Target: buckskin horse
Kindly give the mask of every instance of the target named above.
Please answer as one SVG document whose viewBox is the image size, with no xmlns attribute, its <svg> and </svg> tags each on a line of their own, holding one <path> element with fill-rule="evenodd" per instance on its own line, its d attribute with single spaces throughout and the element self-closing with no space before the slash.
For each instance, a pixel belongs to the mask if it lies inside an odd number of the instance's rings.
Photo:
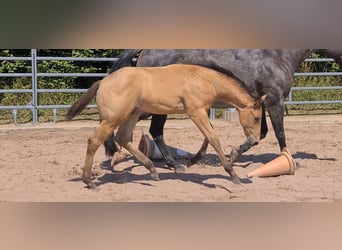
<svg viewBox="0 0 342 250">
<path fill-rule="evenodd" d="M 132 59 L 138 55 L 136 66 L 151 66 L 162 66 L 176 63 L 180 63 L 198 65 L 219 70 L 227 75 L 236 77 L 248 90 L 251 95 L 256 98 L 266 94 L 267 98 L 264 103 L 263 110 L 261 132 L 261 139 L 265 137 L 268 131 L 265 113 L 265 107 L 268 111 L 269 115 L 277 139 L 281 150 L 287 146 L 286 141 L 283 120 L 285 106 L 284 101 L 288 95 L 293 82 L 293 75 L 303 61 L 313 53 L 324 53 L 328 56 L 334 58 L 336 62 L 342 65 L 342 49 L 232 49 L 217 50 L 191 49 L 164 49 L 160 50 L 156 49 L 131 49 L 129 50 L 124 50 L 119 59 L 112 65 L 111 72 L 126 66 L 133 66 Z M 163 129 L 167 116 L 161 115 L 153 114 L 150 128 L 150 132 L 165 159 L 168 166 L 174 168 L 177 164 L 173 157 L 167 150 L 163 137 Z M 105 141 L 106 155 L 111 157 L 117 150 L 113 138 Z M 231 157 L 234 162 L 243 152 L 248 150 L 251 146 L 245 145 L 232 152 Z"/>
<path fill-rule="evenodd" d="M 163 67 L 126 67 L 114 72 L 102 80 L 95 83 L 67 112 L 66 119 L 70 120 L 85 108 L 95 95 L 101 121 L 100 126 L 89 138 L 82 179 L 91 189 L 96 187 L 91 178 L 91 170 L 94 156 L 99 146 L 119 127 L 116 136 L 116 142 L 127 150 L 139 160 L 150 172 L 151 178 L 158 180 L 159 176 L 151 160 L 136 148 L 131 141 L 131 134 L 142 112 L 157 114 L 163 114 L 186 113 L 194 122 L 205 137 L 204 144 L 210 143 L 216 151 L 224 168 L 229 174 L 233 183 L 239 183 L 240 179 L 233 169 L 233 163 L 226 158 L 217 136 L 209 121 L 207 113 L 214 102 L 221 102 L 234 107 L 238 110 L 242 127 L 247 138 L 248 144 L 254 144 L 259 142 L 262 111 L 262 102 L 266 99 L 266 95 L 257 99 L 252 98 L 245 87 L 235 79 L 212 69 L 193 65 L 185 65 L 176 64 Z"/>
</svg>

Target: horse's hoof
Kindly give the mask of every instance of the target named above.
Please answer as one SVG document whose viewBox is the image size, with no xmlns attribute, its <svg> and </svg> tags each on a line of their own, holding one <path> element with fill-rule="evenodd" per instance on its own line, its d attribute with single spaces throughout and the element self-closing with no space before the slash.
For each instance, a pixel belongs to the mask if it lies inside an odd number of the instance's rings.
<svg viewBox="0 0 342 250">
<path fill-rule="evenodd" d="M 237 176 L 232 176 L 231 179 L 234 184 L 240 185 L 241 183 L 240 178 Z"/>
<path fill-rule="evenodd" d="M 159 174 L 157 173 L 151 173 L 150 175 L 153 180 L 158 181 L 160 180 Z"/>
<path fill-rule="evenodd" d="M 177 174 L 181 173 L 185 173 L 185 167 L 181 165 L 177 165 L 176 167 L 175 165 L 175 173 L 179 173 Z"/>
<path fill-rule="evenodd" d="M 232 149 L 231 153 L 230 154 L 231 162 L 234 162 L 232 163 L 236 162 L 239 156 L 239 154 L 237 150 L 236 149 Z"/>
<path fill-rule="evenodd" d="M 194 158 L 189 158 L 187 162 L 187 167 L 191 167 L 193 165 L 198 161 L 194 160 Z"/>
<path fill-rule="evenodd" d="M 82 181 L 87 185 L 88 188 L 93 190 L 97 189 L 97 186 L 90 180 L 86 179 Z"/>
</svg>

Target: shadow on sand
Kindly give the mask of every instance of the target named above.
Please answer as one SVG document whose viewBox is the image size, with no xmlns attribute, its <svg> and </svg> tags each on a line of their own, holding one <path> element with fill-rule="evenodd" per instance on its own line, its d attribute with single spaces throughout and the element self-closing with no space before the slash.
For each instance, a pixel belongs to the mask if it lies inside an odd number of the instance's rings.
<svg viewBox="0 0 342 250">
<path fill-rule="evenodd" d="M 112 170 L 110 160 L 106 160 L 101 165 L 102 168 L 111 171 L 111 173 L 107 173 L 102 176 L 98 177 L 93 182 L 98 186 L 108 183 L 114 183 L 118 184 L 129 183 L 135 183 L 148 186 L 156 186 L 149 181 L 152 180 L 148 173 L 142 175 L 134 174 L 132 173 L 132 169 L 141 165 L 135 161 L 133 166 L 129 167 L 122 171 Z M 195 173 L 190 173 L 190 171 L 183 173 L 175 173 L 170 170 L 170 173 L 159 173 L 160 177 L 160 181 L 167 180 L 178 180 L 186 182 L 192 182 L 210 188 L 221 188 L 230 193 L 232 192 L 224 186 L 206 183 L 207 180 L 215 178 L 230 181 L 232 180 L 227 173 L 227 175 L 215 174 L 203 175 Z M 242 155 L 239 159 L 239 167 L 246 163 L 245 167 L 252 163 L 257 163 L 264 164 L 274 159 L 280 155 L 271 153 L 264 153 L 266 154 L 252 155 Z M 304 152 L 297 152 L 292 155 L 294 159 L 308 159 L 319 160 L 336 161 L 336 158 L 321 158 L 316 156 L 318 155 Z M 214 168 L 221 167 L 220 162 L 216 154 L 207 154 L 200 164 L 210 165 Z M 165 162 L 161 161 L 154 161 L 156 168 L 165 168 Z M 241 184 L 248 184 L 252 183 L 252 180 L 248 178 L 241 178 Z M 75 178 L 69 181 L 82 181 L 81 178 Z M 133 160 L 135 159 L 133 157 L 129 157 L 124 161 Z M 183 160 L 179 163 L 186 164 L 186 160 Z"/>
</svg>

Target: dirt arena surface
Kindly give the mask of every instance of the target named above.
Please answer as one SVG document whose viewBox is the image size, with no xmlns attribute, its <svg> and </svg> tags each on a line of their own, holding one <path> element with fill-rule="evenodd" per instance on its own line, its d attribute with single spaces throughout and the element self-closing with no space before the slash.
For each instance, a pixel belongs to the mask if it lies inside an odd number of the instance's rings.
<svg viewBox="0 0 342 250">
<path fill-rule="evenodd" d="M 0 193 L 0 201 L 38 202 L 119 201 L 162 201 L 231 202 L 235 201 L 242 202 L 266 201 L 285 202 L 304 202 L 321 201 L 336 202 L 342 200 L 342 147 L 341 143 L 342 133 L 342 115 L 328 115 L 324 116 L 285 116 L 285 125 L 288 146 L 297 164 L 296 174 L 292 176 L 287 175 L 265 178 L 246 178 L 246 173 L 258 166 L 271 160 L 279 155 L 278 145 L 271 126 L 267 137 L 240 158 L 239 163 L 253 161 L 248 167 L 235 166 L 235 170 L 242 180 L 242 185 L 235 185 L 229 180 L 228 175 L 223 169 L 212 147 L 209 147 L 208 154 L 202 162 L 187 169 L 184 174 L 176 174 L 165 166 L 163 161 L 155 161 L 161 180 L 151 181 L 147 170 L 131 157 L 115 166 L 114 171 L 110 168 L 102 146 L 96 153 L 93 169 L 96 178 L 97 190 L 88 190 L 80 179 L 88 138 L 98 125 L 98 122 L 60 122 L 55 125 L 43 124 L 35 126 L 22 126 L 6 125 L 0 126 L 0 174 L 1 178 Z M 203 138 L 199 131 L 190 120 L 169 120 L 166 125 L 165 138 L 169 145 L 194 153 L 199 149 Z M 245 139 L 241 127 L 236 124 L 216 119 L 213 124 L 218 134 L 227 156 L 232 146 L 237 146 Z M 138 143 L 143 129 L 147 133 L 150 121 L 140 121 L 134 132 L 134 143 Z M 181 161 L 184 165 L 187 161 Z"/>
</svg>

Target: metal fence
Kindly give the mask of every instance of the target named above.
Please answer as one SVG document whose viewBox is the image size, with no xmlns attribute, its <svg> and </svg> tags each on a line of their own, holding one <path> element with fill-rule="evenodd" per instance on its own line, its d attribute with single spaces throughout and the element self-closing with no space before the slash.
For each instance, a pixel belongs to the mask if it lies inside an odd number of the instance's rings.
<svg viewBox="0 0 342 250">
<path fill-rule="evenodd" d="M 4 90 L 0 89 L 0 93 L 32 93 L 32 98 L 31 102 L 26 105 L 8 106 L 0 106 L 0 110 L 12 110 L 14 123 L 17 124 L 17 111 L 22 109 L 31 110 L 32 112 L 32 123 L 34 124 L 38 122 L 38 111 L 44 109 L 49 109 L 53 111 L 53 122 L 56 123 L 56 117 L 57 109 L 63 109 L 68 108 L 72 105 L 39 105 L 38 100 L 38 95 L 41 93 L 83 93 L 87 91 L 87 89 L 38 89 L 38 77 L 104 77 L 108 74 L 104 73 L 46 73 L 38 72 L 37 65 L 39 61 L 90 61 L 94 62 L 105 61 L 114 62 L 119 58 L 104 58 L 60 57 L 41 57 L 37 55 L 37 49 L 31 49 L 31 56 L 27 57 L 0 57 L 0 61 L 30 61 L 32 70 L 30 73 L 0 73 L 0 77 L 28 77 L 32 78 L 32 85 L 31 89 L 8 89 Z M 87 108 L 92 108 L 96 107 L 96 105 L 88 105 Z"/>
<path fill-rule="evenodd" d="M 83 93 L 88 89 L 38 89 L 38 77 L 103 77 L 107 75 L 106 73 L 50 73 L 38 72 L 37 67 L 38 61 L 96 61 L 105 61 L 114 62 L 119 58 L 91 58 L 69 57 L 41 57 L 37 55 L 37 49 L 31 49 L 31 56 L 27 57 L 0 57 L 0 61 L 30 61 L 32 70 L 30 73 L 0 73 L 0 77 L 30 77 L 32 80 L 32 84 L 31 89 L 0 89 L 0 93 L 31 93 L 32 97 L 31 102 L 26 105 L 8 106 L 0 106 L 0 115 L 2 110 L 12 110 L 14 123 L 17 124 L 17 111 L 22 109 L 31 110 L 32 112 L 32 123 L 34 124 L 38 122 L 38 111 L 44 109 L 49 109 L 53 111 L 53 122 L 56 123 L 56 115 L 57 109 L 65 109 L 70 107 L 72 105 L 39 105 L 38 100 L 38 95 L 42 93 Z M 330 100 L 308 101 L 299 101 L 293 100 L 293 91 L 312 90 L 342 90 L 342 86 L 328 86 L 326 87 L 292 87 L 289 97 L 285 104 L 342 104 L 342 100 Z M 295 73 L 294 77 L 313 76 L 342 76 L 342 72 L 311 72 L 307 73 Z M 315 59 L 311 58 L 305 60 L 309 62 L 330 62 L 335 60 L 328 58 L 323 58 Z M 210 113 L 211 120 L 215 118 L 215 112 L 213 108 Z M 89 108 L 93 108 L 97 105 L 88 105 Z"/>
<path fill-rule="evenodd" d="M 342 86 L 324 86 L 320 87 L 292 87 L 287 101 L 286 102 L 285 101 L 286 105 L 294 104 L 292 105 L 305 104 L 303 105 L 310 104 L 342 104 L 342 100 L 330 100 L 308 101 L 299 101 L 293 100 L 293 92 L 295 91 L 312 90 L 316 91 L 323 90 L 342 90 Z M 294 75 L 295 77 L 314 76 L 318 77 L 319 76 L 342 76 L 342 72 L 315 72 L 297 73 L 297 71 Z M 334 60 L 330 58 L 310 58 L 305 60 L 307 62 L 334 62 Z"/>
</svg>

